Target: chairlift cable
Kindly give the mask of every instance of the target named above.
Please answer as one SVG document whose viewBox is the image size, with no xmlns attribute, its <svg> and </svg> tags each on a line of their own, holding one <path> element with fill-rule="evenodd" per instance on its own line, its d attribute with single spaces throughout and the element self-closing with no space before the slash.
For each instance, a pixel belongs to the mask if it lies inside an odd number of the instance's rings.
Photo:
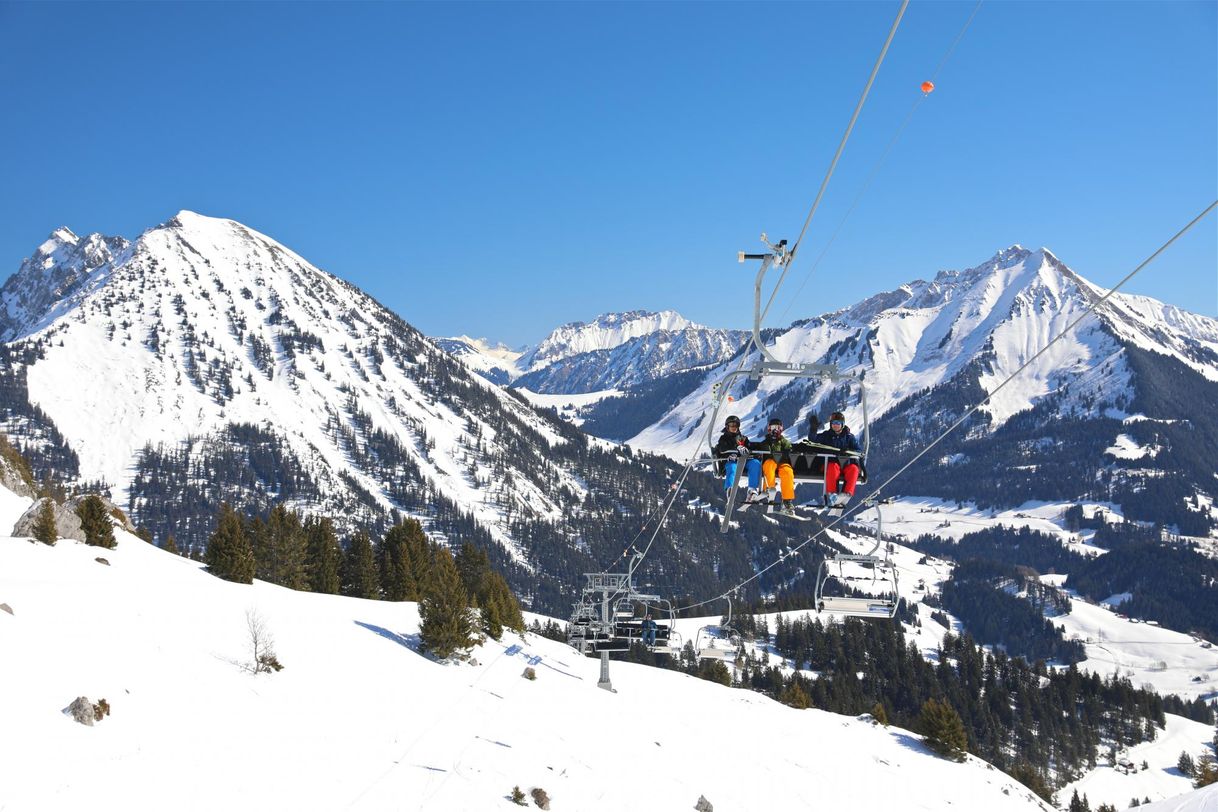
<svg viewBox="0 0 1218 812">
<path fill-rule="evenodd" d="M 787 261 L 783 263 L 782 272 L 761 315 L 764 320 L 785 277 L 816 212 L 860 114 L 910 0 L 903 0 L 894 20 L 882 49 L 873 67 L 871 73 L 820 187 L 798 237 L 794 243 Z"/>
<path fill-rule="evenodd" d="M 805 275 L 794 295 L 788 301 L 787 306 L 779 317 L 778 322 L 783 323 L 791 308 L 796 302 L 815 271 L 820 265 L 862 199 L 868 191 L 916 112 L 928 94 L 923 93 L 914 101 L 904 119 L 873 166 L 859 191 L 848 209 L 839 222 L 830 238 Z M 985 0 L 979 0 L 968 18 L 932 74 L 930 80 L 932 84 L 962 39 Z"/>
<path fill-rule="evenodd" d="M 778 559 L 737 584 L 727 591 L 709 599 L 682 607 L 686 610 L 708 604 L 721 599 L 757 579 L 791 555 L 822 536 L 868 503 L 874 503 L 883 490 L 961 425 L 974 413 L 989 402 L 996 394 L 1059 341 L 1072 332 L 1075 327 L 1095 311 L 1169 247 L 1218 206 L 1217 199 L 1187 224 L 1097 300 L 1088 306 L 1086 310 L 1006 378 L 984 398 L 964 413 L 961 417 L 875 489 L 867 499 L 856 503 L 829 524 L 809 537 Z"/>
</svg>

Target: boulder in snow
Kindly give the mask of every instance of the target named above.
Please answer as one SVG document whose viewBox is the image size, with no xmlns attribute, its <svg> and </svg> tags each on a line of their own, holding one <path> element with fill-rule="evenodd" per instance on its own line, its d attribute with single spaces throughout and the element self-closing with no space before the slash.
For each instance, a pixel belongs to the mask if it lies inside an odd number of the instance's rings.
<svg viewBox="0 0 1218 812">
<path fill-rule="evenodd" d="M 83 542 L 85 537 L 76 509 L 88 495 L 79 495 L 68 500 L 62 505 L 55 505 L 55 519 L 58 537 L 62 539 L 72 539 Z M 39 499 L 20 517 L 14 526 L 12 535 L 16 537 L 32 537 L 43 499 Z M 132 533 L 136 529 L 124 512 L 103 495 L 101 499 L 108 513 L 118 527 Z"/>
</svg>

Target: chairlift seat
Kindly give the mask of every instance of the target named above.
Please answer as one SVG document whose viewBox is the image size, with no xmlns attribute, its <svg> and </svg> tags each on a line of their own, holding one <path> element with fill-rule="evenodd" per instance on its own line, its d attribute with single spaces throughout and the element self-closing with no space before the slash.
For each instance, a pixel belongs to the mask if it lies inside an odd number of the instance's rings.
<svg viewBox="0 0 1218 812">
<path fill-rule="evenodd" d="M 824 611 L 847 616 L 871 618 L 886 617 L 890 618 L 895 615 L 897 605 L 896 601 L 886 598 L 833 597 L 822 597 L 817 604 L 817 612 Z"/>
</svg>

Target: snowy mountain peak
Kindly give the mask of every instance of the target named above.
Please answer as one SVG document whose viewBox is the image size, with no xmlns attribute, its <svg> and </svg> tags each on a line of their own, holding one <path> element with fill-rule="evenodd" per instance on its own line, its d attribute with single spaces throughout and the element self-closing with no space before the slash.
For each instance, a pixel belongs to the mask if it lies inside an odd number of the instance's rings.
<svg viewBox="0 0 1218 812">
<path fill-rule="evenodd" d="M 998 251 L 983 263 L 967 269 L 939 271 L 932 281 L 917 280 L 833 313 L 799 322 L 773 340 L 776 357 L 798 363 L 833 363 L 840 369 L 866 375 L 871 421 L 899 407 L 907 410 L 916 394 L 949 383 L 991 391 L 1091 308 L 1104 292 L 1071 270 L 1047 248 L 1030 250 L 1016 244 Z M 1116 294 L 985 406 L 993 429 L 1052 394 L 1066 412 L 1100 414 L 1128 403 L 1130 374 L 1122 350 L 1123 342 L 1177 359 L 1210 380 L 1218 380 L 1218 322 L 1147 298 Z M 682 459 L 706 432 L 690 424 L 702 420 L 710 382 L 722 376 L 720 369 L 668 415 L 630 441 L 635 445 Z M 799 413 L 785 415 L 787 420 L 799 420 L 810 410 L 840 408 L 832 399 L 841 396 L 829 388 L 797 382 L 764 380 L 755 391 L 738 396 L 738 412 L 760 414 L 771 404 L 799 403 Z M 1072 391 L 1065 383 L 1091 369 L 1100 369 Z M 849 421 L 859 424 L 862 416 L 846 409 Z"/>
<path fill-rule="evenodd" d="M 519 360 L 519 364 L 522 370 L 534 371 L 572 355 L 599 350 L 610 350 L 638 337 L 661 331 L 679 331 L 689 329 L 708 329 L 689 321 L 675 311 L 667 310 L 656 312 L 636 310 L 622 313 L 603 314 L 589 323 L 573 322 L 560 326 Z"/>
</svg>

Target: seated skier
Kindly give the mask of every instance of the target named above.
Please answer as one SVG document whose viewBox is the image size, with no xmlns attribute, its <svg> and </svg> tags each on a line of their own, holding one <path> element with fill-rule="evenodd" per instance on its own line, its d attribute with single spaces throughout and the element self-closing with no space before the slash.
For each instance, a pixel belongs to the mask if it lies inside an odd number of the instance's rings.
<svg viewBox="0 0 1218 812">
<path fill-rule="evenodd" d="M 748 449 L 752 446 L 747 437 L 740 433 L 740 418 L 734 415 L 727 417 L 723 431 L 714 449 L 718 468 L 724 476 L 724 490 L 729 491 L 735 482 L 738 468 L 738 456 L 741 448 Z M 750 492 L 746 502 L 751 501 L 760 487 L 761 461 L 755 458 L 751 458 L 746 461 L 745 468 Z"/>
<path fill-rule="evenodd" d="M 787 515 L 794 515 L 794 475 L 790 457 L 792 443 L 783 436 L 783 421 L 775 417 L 769 421 L 765 438 L 753 444 L 753 449 L 760 453 L 764 452 L 761 468 L 766 484 L 767 491 L 774 492 L 776 474 L 781 486 L 781 494 L 783 502 L 782 512 Z"/>
<path fill-rule="evenodd" d="M 850 457 L 843 454 L 836 458 L 830 458 L 825 464 L 825 505 L 831 507 L 841 507 L 848 503 L 852 497 L 860 474 L 859 463 L 862 457 Z M 860 452 L 860 447 L 857 440 L 845 423 L 842 412 L 834 412 L 831 416 L 829 424 L 830 428 L 816 436 L 816 443 L 836 448 L 841 452 Z"/>
<path fill-rule="evenodd" d="M 642 622 L 642 630 L 641 639 L 643 644 L 650 647 L 656 646 L 656 632 L 657 626 L 649 612 L 645 616 Z"/>
</svg>

